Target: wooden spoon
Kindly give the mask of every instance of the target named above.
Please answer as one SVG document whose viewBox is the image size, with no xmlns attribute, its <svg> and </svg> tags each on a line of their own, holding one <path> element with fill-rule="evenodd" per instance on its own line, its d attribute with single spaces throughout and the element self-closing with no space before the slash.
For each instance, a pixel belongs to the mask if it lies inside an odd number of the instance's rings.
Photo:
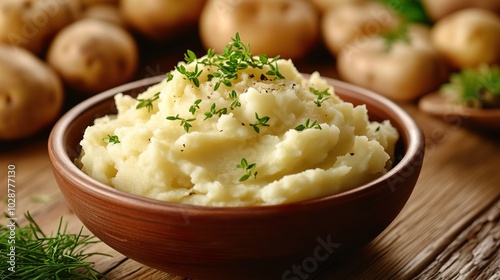
<svg viewBox="0 0 500 280">
<path fill-rule="evenodd" d="M 421 110 L 432 115 L 443 117 L 444 119 L 457 118 L 461 118 L 466 123 L 476 124 L 486 129 L 496 130 L 500 130 L 500 108 L 486 109 L 476 109 L 450 103 L 439 91 L 423 96 L 420 100 L 418 105 L 420 110 Z"/>
</svg>

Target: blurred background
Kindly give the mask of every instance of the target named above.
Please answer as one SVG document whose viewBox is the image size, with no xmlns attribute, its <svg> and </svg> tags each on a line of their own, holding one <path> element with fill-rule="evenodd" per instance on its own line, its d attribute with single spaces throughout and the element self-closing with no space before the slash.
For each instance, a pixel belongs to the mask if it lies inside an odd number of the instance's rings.
<svg viewBox="0 0 500 280">
<path fill-rule="evenodd" d="M 430 93 L 452 89 L 447 102 L 485 110 L 500 105 L 499 91 L 500 37 L 500 0 L 376 0 L 79 0 L 0 0 L 0 141 L 24 141 L 41 134 L 45 135 L 61 114 L 86 98 L 127 82 L 157 75 L 163 75 L 184 59 L 184 54 L 188 48 L 201 57 L 210 47 L 219 53 L 238 31 L 243 42 L 249 43 L 253 53 L 292 59 L 300 71 L 306 73 L 317 71 L 324 76 L 340 79 L 372 90 L 397 102 L 417 104 L 418 100 Z"/>
</svg>

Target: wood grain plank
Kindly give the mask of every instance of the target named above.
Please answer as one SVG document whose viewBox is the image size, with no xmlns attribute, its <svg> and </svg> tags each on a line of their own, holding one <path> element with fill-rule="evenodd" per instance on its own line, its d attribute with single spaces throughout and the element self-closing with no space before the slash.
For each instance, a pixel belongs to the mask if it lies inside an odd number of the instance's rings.
<svg viewBox="0 0 500 280">
<path fill-rule="evenodd" d="M 409 201 L 395 221 L 378 237 L 363 250 L 342 262 L 335 265 L 321 276 L 320 279 L 409 279 L 422 271 L 431 260 L 438 256 L 471 221 L 500 196 L 500 175 L 497 169 L 500 164 L 500 158 L 491 155 L 500 154 L 500 145 L 496 139 L 473 133 L 467 128 L 444 122 L 438 122 L 420 114 L 415 116 L 421 125 L 428 143 L 421 176 Z"/>
<path fill-rule="evenodd" d="M 28 211 L 46 234 L 50 235 L 56 232 L 62 217 L 64 223 L 67 227 L 67 232 L 77 234 L 83 226 L 83 234 L 91 234 L 84 226 L 67 205 L 53 175 L 46 148 L 46 140 L 42 139 L 30 145 L 25 146 L 1 154 L 2 169 L 2 175 L 6 177 L 7 165 L 12 164 L 16 165 L 16 217 L 20 226 L 25 226 L 27 222 L 23 215 Z M 98 252 L 111 255 L 114 257 L 97 256 L 93 256 L 88 260 L 94 262 L 96 270 L 103 272 L 109 271 L 127 258 L 101 242 L 88 247 L 88 252 Z M 5 199 L 0 199 L 0 208 L 3 212 L 7 207 Z M 2 191 L 0 197 L 4 198 L 7 193 Z"/>
<path fill-rule="evenodd" d="M 46 139 L 41 139 L 36 142 L 18 149 L 11 150 L 1 155 L 1 163 L 0 178 L 2 182 L 6 179 L 8 165 L 15 165 L 16 215 L 19 219 L 21 225 L 23 221 L 23 215 L 28 211 L 33 214 L 49 206 L 53 203 L 59 203 L 64 199 L 61 193 L 53 175 L 47 152 L 47 144 Z M 5 200 L 1 199 L 0 206 L 2 210 L 6 209 Z M 0 190 L 0 199 L 6 196 L 7 190 Z"/>
<path fill-rule="evenodd" d="M 476 218 L 474 222 L 459 235 L 426 269 L 415 278 L 415 280 L 434 279 L 500 279 L 500 199 L 486 212 Z"/>
<path fill-rule="evenodd" d="M 135 280 L 188 280 L 188 278 L 183 277 L 170 274 L 151 268 L 145 266 L 131 259 L 127 259 L 116 268 L 107 273 L 106 274 L 107 279 Z"/>
</svg>

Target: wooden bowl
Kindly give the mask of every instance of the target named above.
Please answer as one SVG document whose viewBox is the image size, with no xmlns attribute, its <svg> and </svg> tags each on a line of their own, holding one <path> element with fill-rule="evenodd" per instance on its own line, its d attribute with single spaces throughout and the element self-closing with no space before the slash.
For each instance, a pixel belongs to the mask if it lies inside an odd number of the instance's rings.
<svg viewBox="0 0 500 280">
<path fill-rule="evenodd" d="M 407 201 L 415 185 L 420 172 L 424 153 L 423 135 L 414 121 L 406 112 L 389 100 L 370 91 L 336 80 L 329 80 L 340 97 L 355 104 L 366 104 L 372 121 L 389 119 L 401 134 L 396 151 L 397 162 L 391 170 L 380 178 L 349 191 L 312 200 L 281 205 L 246 207 L 207 207 L 163 202 L 122 192 L 96 181 L 81 171 L 73 162 L 81 150 L 79 143 L 86 127 L 92 124 L 95 118 L 116 112 L 113 96 L 120 92 L 135 96 L 162 79 L 163 75 L 124 85 L 87 99 L 66 113 L 53 128 L 49 140 L 49 154 L 56 180 L 70 207 L 89 230 L 105 243 L 126 256 L 148 266 L 179 275 L 200 279 L 302 279 L 306 276 L 312 276 L 345 254 L 357 250 L 368 243 L 383 231 L 396 217 Z"/>
<path fill-rule="evenodd" d="M 451 103 L 445 98 L 441 92 L 437 91 L 423 96 L 419 101 L 418 105 L 419 109 L 427 113 L 441 118 L 446 121 L 453 120 L 458 125 L 464 124 L 473 127 L 477 127 L 488 130 L 496 131 L 500 131 L 500 108 L 481 109 L 471 108 Z"/>
</svg>

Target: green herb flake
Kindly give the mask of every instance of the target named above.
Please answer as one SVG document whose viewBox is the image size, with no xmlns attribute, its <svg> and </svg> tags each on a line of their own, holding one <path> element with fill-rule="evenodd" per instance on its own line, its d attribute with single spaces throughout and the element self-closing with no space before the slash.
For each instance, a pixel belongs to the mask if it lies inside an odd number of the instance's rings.
<svg viewBox="0 0 500 280">
<path fill-rule="evenodd" d="M 171 81 L 173 78 L 174 77 L 172 71 L 171 71 L 166 74 L 167 80 L 167 82 Z"/>
<path fill-rule="evenodd" d="M 185 61 L 188 63 L 194 62 L 197 58 L 195 53 L 193 51 L 189 50 L 187 50 L 187 52 L 185 54 Z"/>
</svg>

